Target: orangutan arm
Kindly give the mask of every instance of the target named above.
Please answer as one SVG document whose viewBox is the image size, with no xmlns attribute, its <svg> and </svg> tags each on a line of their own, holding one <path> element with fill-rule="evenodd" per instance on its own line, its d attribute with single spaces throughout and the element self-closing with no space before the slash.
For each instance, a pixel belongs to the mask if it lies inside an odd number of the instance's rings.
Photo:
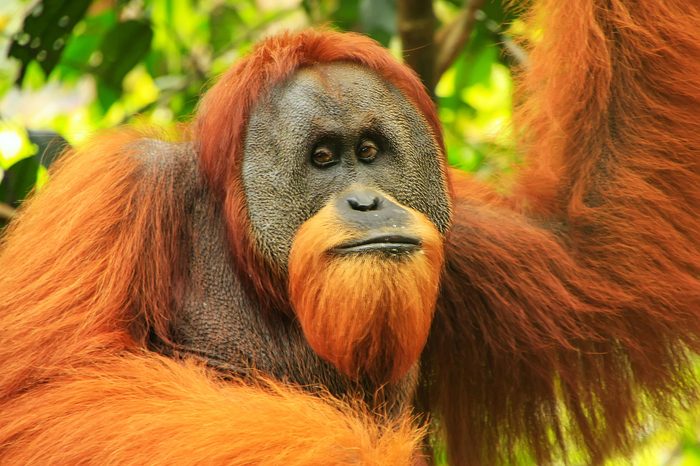
<svg viewBox="0 0 700 466">
<path fill-rule="evenodd" d="M 264 464 L 303 465 L 327 464 L 408 465 L 420 437 L 407 419 L 381 428 L 370 417 L 332 400 L 319 398 L 276 384 L 254 387 L 232 382 L 218 382 L 202 368 L 150 354 L 108 357 L 92 362 L 86 367 L 65 369 L 64 373 L 3 404 L 0 453 L 4 461 L 13 464 L 216 464 L 239 465 Z"/>
<path fill-rule="evenodd" d="M 532 67 L 525 76 L 523 91 L 528 98 L 518 123 L 528 131 L 526 168 L 512 198 L 499 199 L 468 181 L 458 181 L 454 228 L 449 241 L 443 291 L 426 356 L 430 408 L 439 413 L 454 464 L 493 464 L 497 459 L 512 464 L 517 442 L 543 464 L 553 457 L 552 442 L 562 448 L 572 440 L 584 446 L 593 464 L 612 450 L 625 447 L 638 421 L 637 410 L 650 400 L 662 408 L 697 384 L 684 372 L 688 348 L 700 351 L 700 87 L 700 8 L 683 1 L 581 1 L 571 2 L 541 1 L 538 10 L 545 36 L 532 51 Z"/>
</svg>

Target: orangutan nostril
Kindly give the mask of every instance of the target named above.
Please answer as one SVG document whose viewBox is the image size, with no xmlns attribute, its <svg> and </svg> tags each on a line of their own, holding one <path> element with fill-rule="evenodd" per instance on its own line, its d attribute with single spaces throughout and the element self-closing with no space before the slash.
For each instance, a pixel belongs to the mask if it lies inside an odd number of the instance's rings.
<svg viewBox="0 0 700 466">
<path fill-rule="evenodd" d="M 381 203 L 381 199 L 373 193 L 363 192 L 354 192 L 347 198 L 347 202 L 353 210 L 365 212 L 370 211 L 379 210 Z"/>
</svg>

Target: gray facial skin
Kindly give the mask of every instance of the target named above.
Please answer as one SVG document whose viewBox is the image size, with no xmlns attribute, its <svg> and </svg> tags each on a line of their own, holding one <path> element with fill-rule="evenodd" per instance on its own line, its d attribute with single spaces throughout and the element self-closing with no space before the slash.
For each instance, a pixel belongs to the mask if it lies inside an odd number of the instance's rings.
<svg viewBox="0 0 700 466">
<path fill-rule="evenodd" d="M 356 64 L 334 63 L 304 68 L 262 98 L 254 110 L 247 129 L 242 176 L 250 221 L 261 252 L 273 266 L 285 271 L 293 237 L 298 228 L 329 201 L 352 185 L 377 189 L 392 196 L 400 203 L 425 214 L 443 234 L 451 221 L 445 178 L 440 168 L 438 146 L 424 118 L 396 88 L 372 72 Z M 360 146 L 368 141 L 378 149 L 373 161 L 364 161 L 358 156 Z M 333 163 L 323 166 L 314 163 L 313 154 L 320 149 L 333 155 Z"/>
<path fill-rule="evenodd" d="M 174 144 L 144 139 L 137 151 L 150 170 L 162 172 L 165 178 L 170 178 L 189 221 L 182 239 L 181 250 L 188 258 L 188 268 L 182 279 L 183 296 L 175 305 L 168 335 L 151 334 L 150 349 L 169 356 L 195 358 L 218 370 L 223 377 L 246 380 L 259 373 L 279 381 L 296 385 L 312 392 L 327 391 L 338 397 L 363 398 L 374 412 L 397 415 L 410 403 L 417 385 L 418 369 L 417 365 L 400 381 L 380 387 L 365 378 L 355 382 L 342 375 L 329 363 L 321 359 L 309 346 L 299 326 L 280 313 L 265 316 L 257 304 L 251 299 L 233 266 L 226 237 L 226 225 L 220 202 L 207 188 L 198 169 L 197 154 L 191 144 Z"/>
<path fill-rule="evenodd" d="M 440 170 L 439 150 L 425 120 L 400 92 L 371 72 L 352 64 L 333 64 L 304 69 L 266 95 L 255 108 L 248 125 L 243 164 L 243 181 L 254 237 L 270 265 L 285 270 L 293 237 L 299 226 L 332 199 L 345 209 L 342 218 L 357 230 L 372 230 L 376 225 L 368 222 L 362 211 L 349 208 L 347 196 L 349 189 L 360 204 L 379 191 L 393 197 L 397 202 L 424 213 L 444 233 L 449 225 L 450 213 L 444 177 Z M 418 364 L 397 383 L 379 387 L 369 379 L 350 380 L 312 351 L 299 326 L 280 312 L 266 317 L 244 287 L 229 255 L 224 217 L 219 201 L 209 192 L 198 171 L 196 149 L 188 145 L 146 142 L 142 152 L 151 154 L 155 168 L 178 174 L 177 188 L 190 221 L 182 248 L 189 253 L 189 265 L 183 285 L 184 295 L 175 312 L 168 335 L 153 335 L 151 349 L 170 355 L 196 357 L 232 377 L 246 377 L 253 371 L 314 391 L 319 386 L 338 397 L 360 393 L 372 408 L 398 414 L 411 401 L 417 384 Z M 332 152 L 337 162 L 319 169 L 311 157 L 319 146 Z M 401 223 L 405 210 L 386 199 L 382 207 L 390 223 Z M 371 163 L 358 159 L 358 146 L 368 139 L 379 149 Z"/>
</svg>

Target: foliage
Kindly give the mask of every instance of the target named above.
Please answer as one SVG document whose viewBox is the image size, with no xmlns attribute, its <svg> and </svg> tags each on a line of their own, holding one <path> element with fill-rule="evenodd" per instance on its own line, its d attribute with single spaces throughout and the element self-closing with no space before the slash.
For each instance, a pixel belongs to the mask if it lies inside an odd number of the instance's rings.
<svg viewBox="0 0 700 466">
<path fill-rule="evenodd" d="M 203 91 L 217 74 L 221 73 L 261 37 L 281 29 L 323 25 L 366 33 L 391 49 L 397 56 L 401 55 L 397 23 L 397 0 L 64 0 L 6 0 L 0 7 L 0 128 L 0 227 L 31 190 L 39 188 L 47 177 L 47 169 L 66 144 L 79 144 L 97 130 L 127 123 L 171 127 L 190 118 Z M 505 10 L 500 0 L 490 0 L 479 13 L 468 44 L 440 80 L 435 92 L 446 138 L 449 162 L 484 179 L 507 178 L 517 160 L 511 127 L 512 58 L 503 49 L 522 26 L 514 12 Z M 700 449 L 691 415 L 682 432 L 677 435 L 651 425 L 648 446 L 633 458 L 634 464 L 700 464 Z M 439 24 L 447 24 L 458 16 L 465 0 L 433 0 Z"/>
<path fill-rule="evenodd" d="M 4 34 L 0 47 L 7 49 L 7 60 L 0 61 L 0 115 L 7 140 L 22 141 L 19 153 L 12 143 L 0 145 L 4 178 L 0 193 L 0 202 L 17 208 L 38 176 L 41 180 L 56 151 L 39 163 L 44 149 L 36 142 L 37 132 L 46 140 L 48 130 L 61 136 L 59 142 L 47 145 L 54 149 L 63 147 L 62 140 L 77 145 L 96 130 L 126 123 L 152 124 L 163 127 L 188 120 L 209 80 L 227 68 L 235 59 L 246 52 L 258 38 L 281 29 L 320 25 L 364 32 L 401 54 L 397 33 L 395 0 L 197 0 L 81 0 L 66 2 L 12 0 L 0 10 L 0 28 Z M 439 104 L 446 131 L 450 161 L 457 166 L 489 177 L 506 172 L 513 159 L 510 141 L 510 71 L 498 48 L 499 36 L 488 28 L 486 19 L 476 26 L 471 44 L 445 76 L 437 91 Z M 459 13 L 460 1 L 436 1 L 436 12 L 441 22 L 448 22 Z M 498 24 L 505 18 L 500 2 L 492 2 L 486 12 L 491 23 Z"/>
</svg>

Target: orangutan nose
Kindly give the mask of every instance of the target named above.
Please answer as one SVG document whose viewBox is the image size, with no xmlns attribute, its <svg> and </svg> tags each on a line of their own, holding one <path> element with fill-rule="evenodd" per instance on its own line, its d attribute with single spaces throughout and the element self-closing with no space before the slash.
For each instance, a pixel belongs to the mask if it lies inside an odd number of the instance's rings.
<svg viewBox="0 0 700 466">
<path fill-rule="evenodd" d="M 360 186 L 356 186 L 341 194 L 336 202 L 336 206 L 340 218 L 360 231 L 395 229 L 401 229 L 409 225 L 412 218 L 407 209 L 377 190 Z"/>
<path fill-rule="evenodd" d="M 351 208 L 353 210 L 362 212 L 380 210 L 383 199 L 384 198 L 371 191 L 356 191 L 351 193 L 347 197 L 347 201 Z"/>
</svg>

